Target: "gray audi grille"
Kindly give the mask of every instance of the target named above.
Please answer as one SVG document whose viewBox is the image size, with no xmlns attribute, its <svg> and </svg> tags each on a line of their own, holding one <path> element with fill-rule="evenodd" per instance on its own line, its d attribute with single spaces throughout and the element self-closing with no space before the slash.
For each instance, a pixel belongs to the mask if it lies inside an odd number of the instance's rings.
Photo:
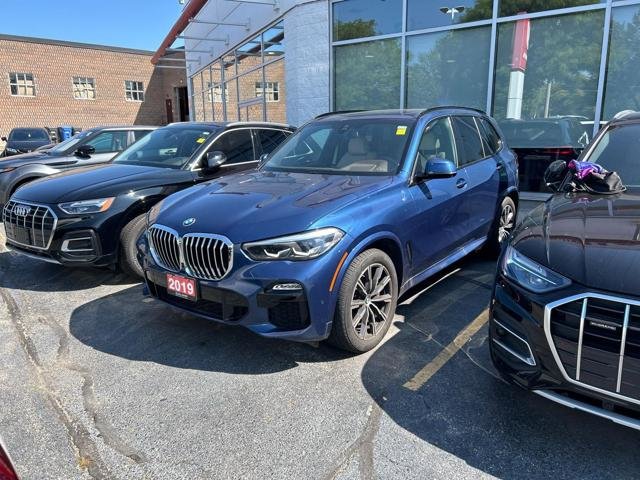
<svg viewBox="0 0 640 480">
<path fill-rule="evenodd" d="M 176 272 L 184 270 L 188 274 L 201 279 L 210 280 L 219 280 L 225 277 L 232 268 L 233 245 L 226 238 L 216 235 L 196 233 L 187 234 L 180 238 L 175 230 L 159 225 L 155 225 L 149 228 L 149 239 L 152 252 L 157 263 L 164 268 Z"/>
<path fill-rule="evenodd" d="M 640 404 L 640 302 L 598 294 L 587 294 L 559 301 L 547 307 L 545 318 L 545 329 L 558 363 L 569 381 L 591 389 L 608 393 Z"/>
<path fill-rule="evenodd" d="M 3 212 L 3 221 L 7 238 L 13 243 L 23 246 L 29 247 L 41 250 L 45 250 L 49 248 L 54 234 L 57 222 L 57 217 L 49 207 L 43 205 L 31 204 L 10 200 L 5 206 Z"/>
</svg>

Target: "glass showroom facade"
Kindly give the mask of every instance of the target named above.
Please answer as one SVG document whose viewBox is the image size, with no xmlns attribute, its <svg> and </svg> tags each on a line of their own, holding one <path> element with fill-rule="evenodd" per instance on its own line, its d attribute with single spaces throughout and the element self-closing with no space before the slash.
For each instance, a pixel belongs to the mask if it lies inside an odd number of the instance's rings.
<svg viewBox="0 0 640 480">
<path fill-rule="evenodd" d="M 591 136 L 600 124 L 622 110 L 640 108 L 640 2 L 603 0 L 443 0 L 337 0 L 332 3 L 333 109 L 423 108 L 436 105 L 458 105 L 474 107 L 487 111 L 500 121 L 569 118 L 576 120 Z M 533 132 L 527 146 L 544 145 L 545 135 Z"/>
<path fill-rule="evenodd" d="M 257 34 L 251 39 L 215 61 L 190 78 L 192 108 L 194 112 L 193 119 L 197 121 L 259 121 L 266 120 L 282 123 L 286 122 L 286 110 L 284 25 L 280 22 Z"/>
</svg>

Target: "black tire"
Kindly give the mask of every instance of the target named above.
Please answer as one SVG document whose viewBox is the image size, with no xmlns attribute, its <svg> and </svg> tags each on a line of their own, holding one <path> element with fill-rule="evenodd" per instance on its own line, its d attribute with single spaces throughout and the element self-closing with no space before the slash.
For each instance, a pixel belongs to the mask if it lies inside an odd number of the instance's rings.
<svg viewBox="0 0 640 480">
<path fill-rule="evenodd" d="M 121 270 L 129 276 L 143 278 L 144 274 L 143 269 L 137 259 L 137 250 L 136 243 L 146 226 L 146 212 L 132 219 L 123 229 L 120 236 L 120 244 L 119 265 Z"/>
<path fill-rule="evenodd" d="M 356 353 L 363 353 L 370 350 L 379 344 L 386 334 L 394 318 L 398 295 L 398 282 L 395 267 L 389 256 L 379 249 L 370 249 L 357 256 L 349 266 L 346 272 L 340 288 L 337 305 L 330 336 L 328 342 L 338 348 Z M 372 295 L 380 285 L 384 283 L 387 278 L 384 274 L 388 275 L 389 280 L 384 287 L 376 296 Z M 364 311 L 360 322 L 354 325 L 354 319 Z M 374 282 L 380 271 L 379 282 Z M 362 302 L 359 310 L 356 302 Z M 376 298 L 385 298 L 375 302 Z M 364 275 L 365 281 L 360 280 Z M 374 277 L 367 277 L 370 273 Z M 365 278 L 372 278 L 368 282 Z M 356 312 L 352 313 L 355 308 Z"/>
<path fill-rule="evenodd" d="M 491 229 L 489 235 L 487 242 L 484 249 L 487 254 L 491 256 L 496 256 L 500 253 L 502 245 L 515 226 L 517 221 L 517 208 L 514 201 L 511 197 L 505 197 L 502 201 Z"/>
</svg>

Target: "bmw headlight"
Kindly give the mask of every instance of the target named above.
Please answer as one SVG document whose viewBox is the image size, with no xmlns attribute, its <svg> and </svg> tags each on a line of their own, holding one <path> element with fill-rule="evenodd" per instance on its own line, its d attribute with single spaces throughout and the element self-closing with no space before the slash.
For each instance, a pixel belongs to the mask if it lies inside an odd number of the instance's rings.
<svg viewBox="0 0 640 480">
<path fill-rule="evenodd" d="M 521 286 L 536 293 L 544 293 L 563 288 L 571 285 L 571 280 L 537 263 L 520 253 L 512 247 L 507 247 L 501 266 L 503 273 L 509 278 L 517 283 Z"/>
<path fill-rule="evenodd" d="M 110 208 L 115 198 L 115 197 L 106 198 L 62 203 L 58 205 L 61 210 L 68 214 L 84 214 L 104 212 Z"/>
<path fill-rule="evenodd" d="M 307 260 L 316 258 L 324 254 L 336 245 L 344 237 L 344 232 L 336 228 L 329 227 L 262 241 L 247 243 L 243 244 L 242 248 L 249 257 L 257 261 L 274 260 Z"/>
</svg>

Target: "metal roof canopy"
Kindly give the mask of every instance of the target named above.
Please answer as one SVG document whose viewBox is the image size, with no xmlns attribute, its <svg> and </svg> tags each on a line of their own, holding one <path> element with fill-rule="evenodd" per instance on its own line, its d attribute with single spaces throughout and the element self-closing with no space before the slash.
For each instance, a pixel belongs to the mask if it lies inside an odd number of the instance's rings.
<svg viewBox="0 0 640 480">
<path fill-rule="evenodd" d="M 203 53 L 201 66 L 204 67 L 230 50 L 230 48 L 252 39 L 257 33 L 295 6 L 317 0 L 209 0 L 203 7 L 188 20 L 188 24 L 185 28 L 183 34 L 187 54 L 197 50 Z M 192 66 L 186 71 L 190 75 L 198 71 Z M 207 55 L 202 52 L 203 47 L 207 48 L 211 45 L 211 50 Z M 211 41 L 218 39 L 228 38 L 228 43 Z M 248 24 L 251 30 L 245 29 Z"/>
</svg>

